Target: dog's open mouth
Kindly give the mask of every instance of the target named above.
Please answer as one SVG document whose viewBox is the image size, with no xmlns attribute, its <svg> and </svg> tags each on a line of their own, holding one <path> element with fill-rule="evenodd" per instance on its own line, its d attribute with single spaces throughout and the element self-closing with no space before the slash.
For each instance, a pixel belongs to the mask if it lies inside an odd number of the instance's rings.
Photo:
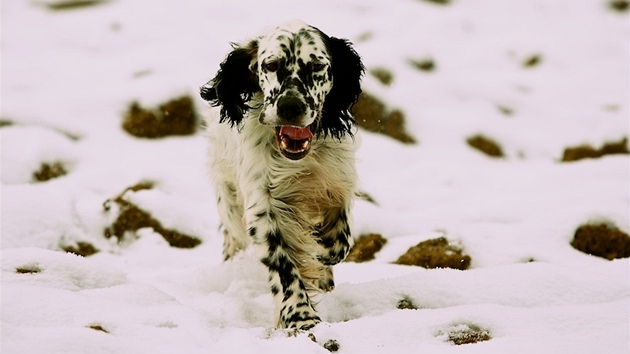
<svg viewBox="0 0 630 354">
<path fill-rule="evenodd" d="M 286 157 L 292 160 L 299 160 L 307 155 L 311 147 L 313 135 L 309 127 L 302 128 L 298 127 L 285 125 L 285 126 L 276 126 L 276 138 L 280 152 Z"/>
</svg>

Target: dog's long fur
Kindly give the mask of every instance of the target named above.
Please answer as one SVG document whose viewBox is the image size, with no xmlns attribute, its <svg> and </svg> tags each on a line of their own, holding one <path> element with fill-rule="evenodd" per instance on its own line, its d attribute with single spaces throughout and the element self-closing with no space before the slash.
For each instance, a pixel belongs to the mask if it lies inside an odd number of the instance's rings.
<svg viewBox="0 0 630 354">
<path fill-rule="evenodd" d="M 276 327 L 306 330 L 321 322 L 311 297 L 313 291 L 330 291 L 334 286 L 331 266 L 344 259 L 353 243 L 350 228 L 350 207 L 355 194 L 356 178 L 354 157 L 353 120 L 349 110 L 360 94 L 360 79 L 364 70 L 361 60 L 348 41 L 328 36 L 316 28 L 298 20 L 283 25 L 268 34 L 233 47 L 214 78 L 201 89 L 201 96 L 215 106 L 220 106 L 219 117 L 209 119 L 210 165 L 224 237 L 223 255 L 226 260 L 252 243 L 260 249 L 262 263 L 268 267 L 271 291 L 276 301 Z M 297 155 L 280 150 L 279 126 L 293 126 L 305 134 L 306 126 L 313 136 L 310 147 Z"/>
</svg>

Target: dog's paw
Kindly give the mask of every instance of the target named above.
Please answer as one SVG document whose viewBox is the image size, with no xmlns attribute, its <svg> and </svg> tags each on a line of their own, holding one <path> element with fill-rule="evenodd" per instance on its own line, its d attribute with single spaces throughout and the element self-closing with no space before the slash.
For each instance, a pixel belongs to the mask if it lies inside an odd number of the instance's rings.
<svg viewBox="0 0 630 354">
<path fill-rule="evenodd" d="M 345 259 L 349 252 L 349 247 L 335 247 L 335 248 L 327 250 L 326 254 L 320 255 L 317 257 L 318 261 L 327 266 L 332 266 L 337 264 L 341 262 Z"/>
</svg>

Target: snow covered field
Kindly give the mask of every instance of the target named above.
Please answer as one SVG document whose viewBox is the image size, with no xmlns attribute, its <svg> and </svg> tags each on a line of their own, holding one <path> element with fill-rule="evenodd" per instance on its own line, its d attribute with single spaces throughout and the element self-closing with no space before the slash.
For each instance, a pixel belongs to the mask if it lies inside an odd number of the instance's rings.
<svg viewBox="0 0 630 354">
<path fill-rule="evenodd" d="M 628 11 L 614 11 L 607 0 L 458 0 L 442 4 L 425 0 L 268 1 L 166 1 L 114 0 L 78 8 L 52 10 L 53 0 L 2 2 L 1 121 L 12 123 L 1 127 L 1 353 L 326 353 L 334 349 L 344 353 L 627 353 L 630 348 L 630 259 L 608 260 L 579 252 L 569 245 L 578 226 L 593 223 L 610 223 L 627 233 L 630 229 L 629 155 L 614 155 L 568 163 L 560 162 L 564 148 L 586 144 L 597 147 L 629 137 L 629 76 L 630 32 Z M 367 74 L 363 89 L 405 114 L 408 132 L 419 142 L 409 146 L 383 136 L 361 130 L 358 167 L 361 188 L 378 202 L 357 201 L 354 210 L 355 234 L 380 233 L 389 241 L 372 262 L 336 265 L 336 290 L 321 296 L 318 308 L 324 322 L 308 332 L 292 336 L 272 328 L 273 305 L 264 268 L 247 252 L 223 264 L 217 213 L 205 166 L 206 143 L 202 134 L 149 140 L 133 137 L 121 129 L 122 118 L 132 100 L 149 107 L 182 95 L 192 96 L 200 114 L 208 109 L 196 92 L 214 74 L 233 41 L 241 41 L 292 18 L 301 18 L 331 35 L 352 40 L 368 68 L 386 68 L 394 78 L 388 86 Z M 126 197 L 169 228 L 201 238 L 202 244 L 192 249 L 172 248 L 158 233 L 146 228 L 120 243 L 103 236 L 112 219 L 102 205 L 129 187 L 146 180 L 155 182 L 155 188 L 128 193 Z M 412 245 L 441 236 L 460 243 L 472 260 L 470 270 L 429 269 L 391 264 Z M 468 146 L 465 139 L 478 133 L 492 138 L 503 147 L 504 158 L 491 158 Z M 33 182 L 33 174 L 44 164 L 60 162 L 68 174 L 45 182 Z M 474 328 L 490 339 L 460 346 L 448 340 Z M 91 244 L 100 252 L 85 258 L 61 251 L 82 244 Z M 431 59 L 436 65 L 433 71 L 418 71 L 410 61 Z M 396 308 L 403 298 L 413 302 L 418 310 Z"/>
</svg>

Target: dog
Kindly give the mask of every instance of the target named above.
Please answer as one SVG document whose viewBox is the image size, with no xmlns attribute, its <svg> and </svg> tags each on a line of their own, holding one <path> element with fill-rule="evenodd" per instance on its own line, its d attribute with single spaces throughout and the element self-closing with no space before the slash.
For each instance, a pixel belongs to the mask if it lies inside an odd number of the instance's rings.
<svg viewBox="0 0 630 354">
<path fill-rule="evenodd" d="M 226 261 L 252 243 L 260 252 L 261 261 L 268 269 L 270 289 L 275 301 L 275 327 L 306 331 L 322 321 L 315 310 L 313 296 L 334 289 L 332 266 L 344 260 L 353 244 L 350 225 L 350 213 L 356 187 L 354 123 L 350 110 L 361 92 L 360 80 L 365 70 L 361 59 L 348 40 L 328 36 L 317 28 L 297 20 L 283 24 L 264 35 L 239 44 L 232 44 L 233 49 L 221 64 L 216 76 L 199 89 L 201 97 L 221 110 L 207 124 L 210 147 L 210 170 L 215 189 L 222 232 L 224 236 L 223 256 Z"/>
</svg>

